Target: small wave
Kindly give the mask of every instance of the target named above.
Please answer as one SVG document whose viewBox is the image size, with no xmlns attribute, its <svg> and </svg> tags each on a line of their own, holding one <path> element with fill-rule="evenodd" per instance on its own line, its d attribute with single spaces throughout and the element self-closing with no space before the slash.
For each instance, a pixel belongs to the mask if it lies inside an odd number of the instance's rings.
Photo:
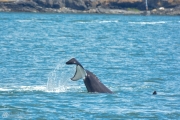
<svg viewBox="0 0 180 120">
<path fill-rule="evenodd" d="M 13 89 L 4 88 L 0 88 L 0 91 L 3 92 L 8 91 L 12 91 Z"/>
<path fill-rule="evenodd" d="M 118 21 L 119 20 L 109 21 L 104 20 L 102 21 L 98 21 L 96 22 L 103 23 L 117 23 Z"/>
<path fill-rule="evenodd" d="M 39 19 L 23 19 L 25 20 L 21 19 L 23 20 L 15 20 L 18 22 L 22 23 L 35 22 L 41 23 L 46 22 L 46 23 L 49 22 L 53 22 L 50 20 L 45 20 L 41 19 L 43 20 Z"/>
<path fill-rule="evenodd" d="M 71 89 L 71 87 L 62 86 L 52 90 L 48 90 L 46 86 L 13 86 L 8 88 L 7 87 L 1 88 L 0 87 L 0 92 L 11 92 L 12 91 L 23 92 L 28 91 L 26 92 L 31 91 L 37 91 L 48 92 L 52 92 L 56 93 L 65 92 L 69 89 Z"/>
<path fill-rule="evenodd" d="M 19 89 L 21 91 L 46 91 L 46 86 L 20 86 Z"/>
<path fill-rule="evenodd" d="M 131 24 L 135 24 L 148 25 L 149 24 L 150 25 L 159 24 L 163 24 L 168 23 L 164 21 L 160 21 L 158 22 L 128 22 Z"/>
<path fill-rule="evenodd" d="M 94 20 L 92 21 L 76 21 L 76 22 L 84 24 L 85 23 L 117 23 L 119 21 L 117 20 L 111 20 L 113 21 L 109 20 Z"/>
<path fill-rule="evenodd" d="M 33 20 L 15 20 L 18 22 L 22 23 L 27 22 L 31 22 Z"/>
<path fill-rule="evenodd" d="M 93 21 L 89 20 L 74 20 L 69 22 L 80 23 L 91 23 Z"/>
<path fill-rule="evenodd" d="M 10 87 L 6 88 L 8 87 L 0 88 L 0 91 L 46 91 L 46 86 L 11 86 L 13 87 Z"/>
</svg>

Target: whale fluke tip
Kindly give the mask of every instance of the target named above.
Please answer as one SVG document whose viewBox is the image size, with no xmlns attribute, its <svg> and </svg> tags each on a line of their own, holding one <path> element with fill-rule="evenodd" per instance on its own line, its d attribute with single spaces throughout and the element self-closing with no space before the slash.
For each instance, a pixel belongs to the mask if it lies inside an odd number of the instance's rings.
<svg viewBox="0 0 180 120">
<path fill-rule="evenodd" d="M 76 61 L 78 61 L 74 58 L 70 59 L 70 60 L 65 63 L 67 64 L 76 64 Z"/>
</svg>

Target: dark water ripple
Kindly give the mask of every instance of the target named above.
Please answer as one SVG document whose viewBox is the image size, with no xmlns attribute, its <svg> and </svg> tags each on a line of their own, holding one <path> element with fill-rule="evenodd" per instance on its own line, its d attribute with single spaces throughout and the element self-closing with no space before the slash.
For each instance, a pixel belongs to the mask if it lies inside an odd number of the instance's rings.
<svg viewBox="0 0 180 120">
<path fill-rule="evenodd" d="M 180 119 L 180 108 L 179 104 L 180 98 L 180 50 L 179 17 L 173 16 L 125 16 L 117 15 L 73 14 L 42 14 L 20 13 L 0 13 L 0 74 L 0 118 L 3 119 L 108 119 L 169 119 Z M 75 72 L 74 67 L 65 65 L 65 62 L 72 57 L 76 57 L 82 64 L 85 68 L 95 73 L 100 80 L 112 90 L 115 94 L 106 94 L 88 93 L 82 81 L 73 82 L 69 80 Z M 152 95 L 153 90 L 157 90 L 157 95 Z"/>
</svg>

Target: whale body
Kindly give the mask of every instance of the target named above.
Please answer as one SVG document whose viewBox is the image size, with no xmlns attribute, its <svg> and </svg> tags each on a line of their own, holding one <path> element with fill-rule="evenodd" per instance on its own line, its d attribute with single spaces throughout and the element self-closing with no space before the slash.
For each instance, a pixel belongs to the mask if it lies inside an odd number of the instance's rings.
<svg viewBox="0 0 180 120">
<path fill-rule="evenodd" d="M 112 93 L 112 91 L 105 86 L 93 73 L 83 68 L 83 66 L 74 58 L 73 58 L 66 62 L 67 65 L 74 64 L 76 65 L 76 71 L 74 75 L 71 79 L 72 81 L 76 81 L 80 79 L 84 79 L 83 80 L 88 92 L 106 93 Z"/>
</svg>

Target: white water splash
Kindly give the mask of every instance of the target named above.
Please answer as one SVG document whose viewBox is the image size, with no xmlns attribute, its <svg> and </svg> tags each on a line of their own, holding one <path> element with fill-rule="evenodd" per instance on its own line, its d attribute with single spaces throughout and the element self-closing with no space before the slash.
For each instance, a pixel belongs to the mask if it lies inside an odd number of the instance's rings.
<svg viewBox="0 0 180 120">
<path fill-rule="evenodd" d="M 7 85 L 0 86 L 0 92 L 8 92 L 15 91 L 19 92 L 28 91 L 34 91 L 51 92 L 56 93 L 63 92 L 67 92 L 68 90 L 73 91 L 80 90 L 81 88 L 81 86 L 79 86 L 78 82 L 74 82 L 70 81 L 70 77 L 72 77 L 75 69 L 72 69 L 72 66 L 70 67 L 65 64 L 65 61 L 61 61 L 54 69 L 54 70 L 50 72 L 48 76 L 48 80 L 46 85 L 34 85 L 28 86 L 24 85 L 20 86 L 19 85 L 11 86 L 5 86 Z"/>
<path fill-rule="evenodd" d="M 69 77 L 68 76 L 70 75 L 66 75 L 70 73 L 69 69 L 67 69 L 67 66 L 61 62 L 61 63 L 57 65 L 53 71 L 49 74 L 48 78 L 47 87 L 46 86 L 47 92 L 63 92 L 67 91 L 68 87 L 69 88 L 67 84 L 68 82 Z M 63 63 L 65 63 L 64 61 Z"/>
</svg>

